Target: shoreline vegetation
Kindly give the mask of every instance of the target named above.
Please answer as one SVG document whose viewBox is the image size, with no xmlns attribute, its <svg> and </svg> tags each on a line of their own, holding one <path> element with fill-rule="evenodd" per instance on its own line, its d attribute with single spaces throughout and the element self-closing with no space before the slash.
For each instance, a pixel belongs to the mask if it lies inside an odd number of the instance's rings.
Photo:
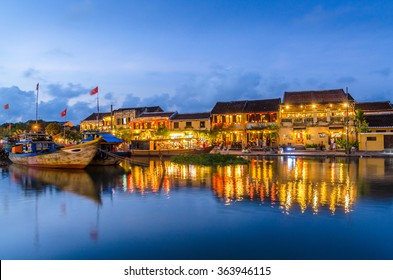
<svg viewBox="0 0 393 280">
<path fill-rule="evenodd" d="M 250 160 L 236 155 L 222 154 L 185 154 L 176 156 L 171 160 L 175 163 L 180 164 L 203 165 L 201 166 L 226 166 L 230 165 L 249 164 Z"/>
</svg>

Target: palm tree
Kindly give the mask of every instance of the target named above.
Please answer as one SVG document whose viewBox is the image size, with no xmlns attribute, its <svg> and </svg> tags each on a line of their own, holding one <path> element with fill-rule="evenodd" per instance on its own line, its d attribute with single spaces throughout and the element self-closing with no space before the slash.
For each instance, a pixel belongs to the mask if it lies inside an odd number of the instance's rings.
<svg viewBox="0 0 393 280">
<path fill-rule="evenodd" d="M 355 112 L 354 122 L 355 126 L 356 136 L 356 142 L 358 142 L 358 134 L 362 132 L 367 132 L 368 130 L 368 124 L 365 118 L 364 113 L 361 109 L 356 109 Z"/>
</svg>

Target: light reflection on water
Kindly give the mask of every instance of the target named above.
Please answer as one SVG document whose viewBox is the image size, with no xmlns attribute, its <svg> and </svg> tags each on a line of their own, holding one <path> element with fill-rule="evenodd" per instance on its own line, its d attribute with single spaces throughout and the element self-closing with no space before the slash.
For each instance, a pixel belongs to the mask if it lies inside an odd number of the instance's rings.
<svg viewBox="0 0 393 280">
<path fill-rule="evenodd" d="M 373 158 L 348 159 L 341 158 L 259 157 L 252 159 L 251 164 L 211 168 L 189 165 L 177 165 L 171 162 L 148 161 L 148 167 L 135 166 L 123 163 L 123 167 L 101 167 L 82 170 L 63 170 L 37 169 L 14 165 L 2 168 L 0 190 L 0 223 L 3 229 L 0 233 L 0 258 L 119 259 L 137 258 L 154 259 L 226 259 L 272 258 L 276 259 L 311 258 L 393 258 L 389 232 L 393 229 L 391 217 L 393 201 L 393 159 Z M 256 242 L 252 247 L 239 245 L 248 240 L 277 240 L 274 242 Z M 365 249 L 356 244 L 366 244 L 370 248 Z"/>
<path fill-rule="evenodd" d="M 200 186 L 210 188 L 219 201 L 227 205 L 246 200 L 280 207 L 284 213 L 289 214 L 291 210 L 298 209 L 303 213 L 307 211 L 318 214 L 320 208 L 328 208 L 333 215 L 339 208 L 346 213 L 350 212 L 356 202 L 358 194 L 358 180 L 364 172 L 359 169 L 363 166 L 362 162 L 372 160 L 375 168 L 384 169 L 385 159 L 359 159 L 359 165 L 355 162 L 349 163 L 344 159 L 339 160 L 330 158 L 326 158 L 318 160 L 309 160 L 301 158 L 282 157 L 278 160 L 274 158 L 253 158 L 250 165 L 243 165 L 219 167 L 214 168 L 197 166 L 177 165 L 168 161 L 163 165 L 157 161 L 151 161 L 149 168 L 139 167 L 132 167 L 131 173 L 124 175 L 123 186 L 124 191 L 133 192 L 137 191 L 141 193 L 164 191 L 169 194 L 174 188 Z"/>
</svg>

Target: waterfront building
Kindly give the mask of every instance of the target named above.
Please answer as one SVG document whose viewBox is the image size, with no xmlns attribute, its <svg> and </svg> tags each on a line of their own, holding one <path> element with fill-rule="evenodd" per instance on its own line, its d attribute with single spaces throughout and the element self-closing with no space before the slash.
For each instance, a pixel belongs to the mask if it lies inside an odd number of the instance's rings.
<svg viewBox="0 0 393 280">
<path fill-rule="evenodd" d="M 381 102 L 368 102 L 356 103 L 355 107 L 363 112 L 365 120 L 367 124 L 367 132 L 363 132 L 359 133 L 359 150 L 364 151 L 393 151 L 393 105 L 388 101 L 383 101 Z"/>
<path fill-rule="evenodd" d="M 201 113 L 191 113 L 177 114 L 173 116 L 170 120 L 170 133 L 169 137 L 173 140 L 178 140 L 182 142 L 181 146 L 188 148 L 196 147 L 201 143 L 207 145 L 207 143 L 210 139 L 210 112 L 205 112 Z"/>
<path fill-rule="evenodd" d="M 128 129 L 131 121 L 138 117 L 141 114 L 147 112 L 163 112 L 163 109 L 159 106 L 152 106 L 148 107 L 142 107 L 126 108 L 122 108 L 114 110 L 113 111 L 113 117 L 114 129 Z"/>
<path fill-rule="evenodd" d="M 170 119 L 178 113 L 176 112 L 143 112 L 137 117 L 129 122 L 129 126 L 131 130 L 131 140 L 146 140 L 151 139 L 157 136 L 168 137 L 164 134 L 169 134 L 170 126 Z"/>
<path fill-rule="evenodd" d="M 102 113 L 93 113 L 83 120 L 81 121 L 80 125 L 80 129 L 81 131 L 92 130 L 106 131 L 110 131 L 111 127 L 111 113 L 109 112 L 104 112 Z"/>
<path fill-rule="evenodd" d="M 111 112 L 93 113 L 85 119 L 81 121 L 80 126 L 80 131 L 94 130 L 98 130 L 104 132 L 110 132 L 114 133 L 119 130 L 125 129 L 129 129 L 129 123 L 143 112 L 163 112 L 160 106 L 152 106 L 150 107 L 143 107 L 123 108 L 117 109 Z"/>
<path fill-rule="evenodd" d="M 278 115 L 281 98 L 276 99 L 256 100 L 250 100 L 223 102 L 217 102 L 211 112 L 211 129 L 218 133 L 217 140 L 223 144 L 235 148 L 243 148 L 248 145 L 264 146 L 272 146 L 276 144 L 276 136 L 278 129 Z"/>
<path fill-rule="evenodd" d="M 280 144 L 291 145 L 301 145 L 313 147 L 317 145 L 328 148 L 335 148 L 337 142 L 341 143 L 354 141 L 356 133 L 354 127 L 354 115 L 355 101 L 351 95 L 346 93 L 341 89 L 335 89 L 333 90 L 307 91 L 291 92 L 285 92 L 283 102 L 280 106 Z"/>
</svg>

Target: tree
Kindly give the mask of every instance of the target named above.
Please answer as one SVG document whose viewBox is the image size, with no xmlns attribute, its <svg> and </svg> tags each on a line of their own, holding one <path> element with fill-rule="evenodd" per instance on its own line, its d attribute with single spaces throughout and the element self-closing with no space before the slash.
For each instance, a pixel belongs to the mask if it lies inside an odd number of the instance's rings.
<svg viewBox="0 0 393 280">
<path fill-rule="evenodd" d="M 70 130 L 66 130 L 65 133 L 65 137 L 69 142 L 73 143 L 77 143 L 81 141 L 82 139 L 82 134 L 79 132 L 74 131 Z"/>
<path fill-rule="evenodd" d="M 160 126 L 157 130 L 154 135 L 156 137 L 154 138 L 159 138 L 164 139 L 169 137 L 170 132 L 169 128 L 168 128 L 165 126 Z"/>
<path fill-rule="evenodd" d="M 63 128 L 62 126 L 57 123 L 51 123 L 46 126 L 45 131 L 46 133 L 53 136 L 58 134 L 62 132 Z"/>
<path fill-rule="evenodd" d="M 356 111 L 355 109 L 355 115 L 354 120 L 356 135 L 356 142 L 358 142 L 358 134 L 362 132 L 367 132 L 368 130 L 368 123 L 367 123 L 365 118 L 364 113 L 361 109 L 357 109 Z"/>
</svg>

